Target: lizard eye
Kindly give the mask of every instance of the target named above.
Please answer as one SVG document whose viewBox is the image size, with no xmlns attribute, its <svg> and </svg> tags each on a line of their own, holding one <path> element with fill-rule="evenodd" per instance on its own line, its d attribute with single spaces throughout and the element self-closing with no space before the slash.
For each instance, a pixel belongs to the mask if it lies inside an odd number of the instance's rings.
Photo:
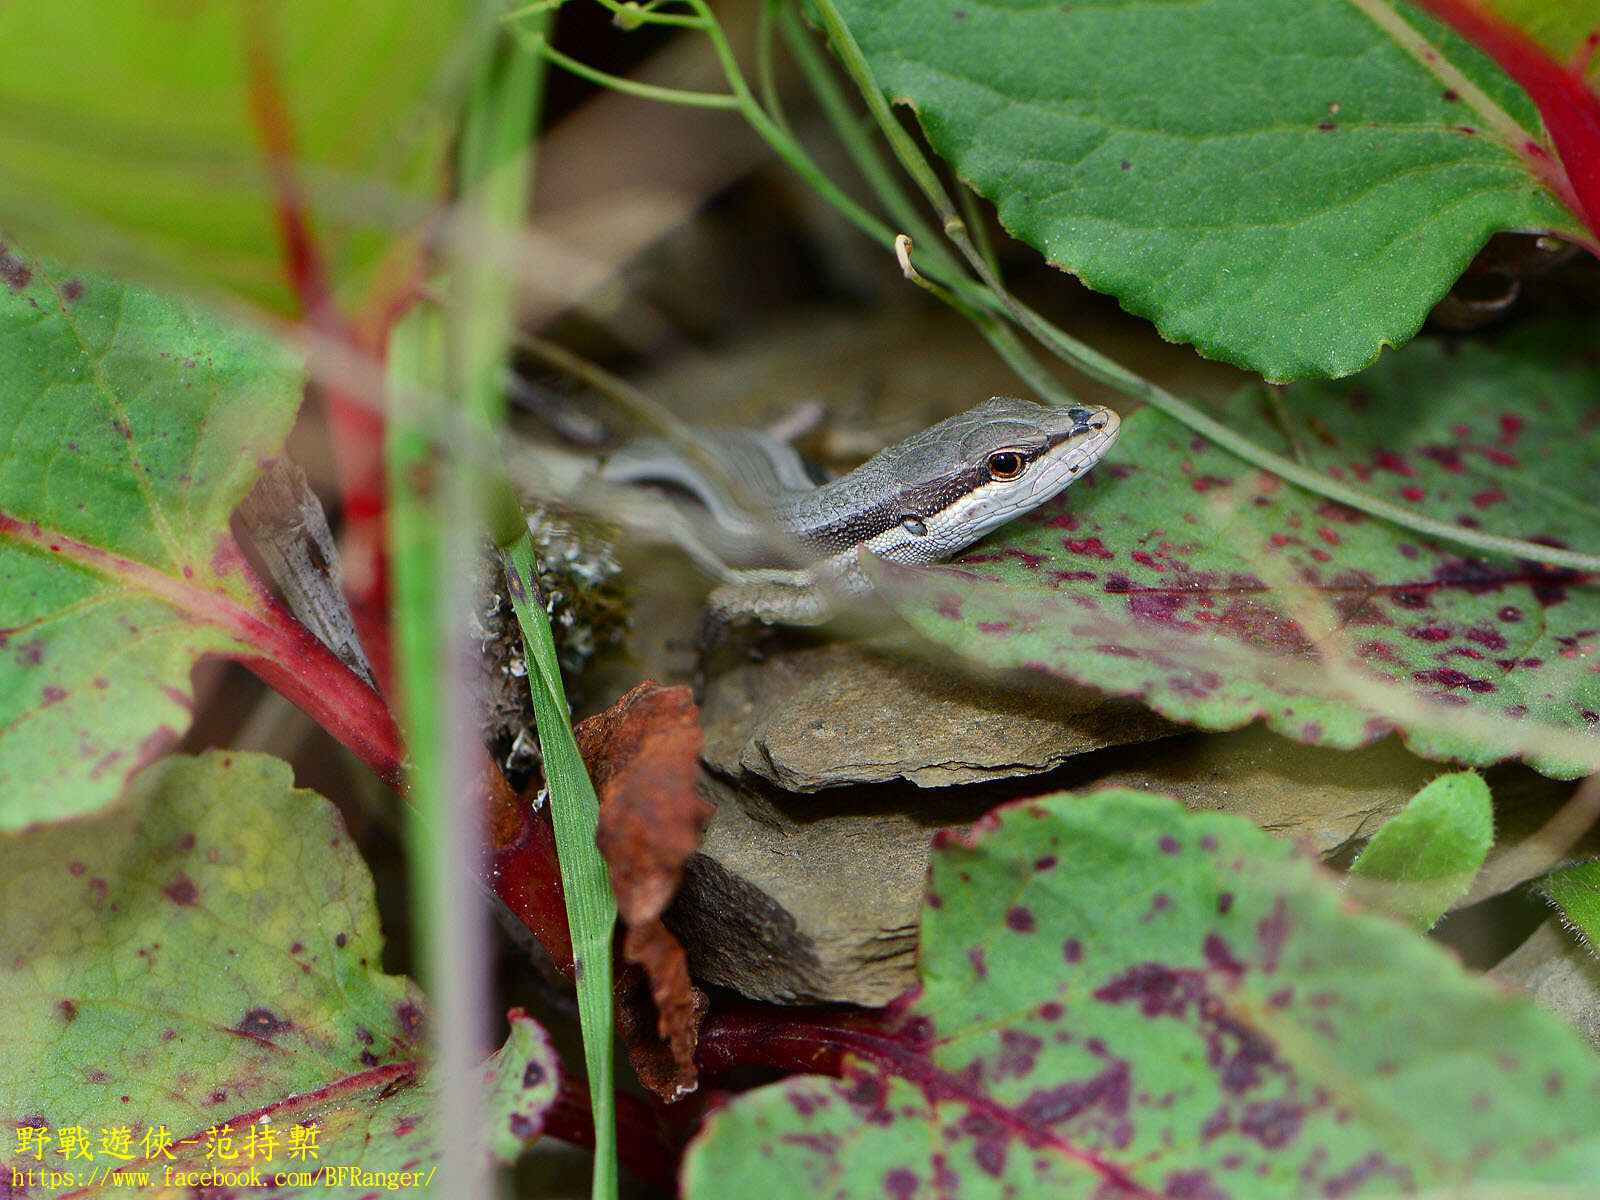
<svg viewBox="0 0 1600 1200">
<path fill-rule="evenodd" d="M 1015 479 L 1021 475 L 1026 465 L 1023 455 L 1015 450 L 1003 450 L 991 454 L 986 462 L 992 478 L 996 480 L 1007 481 Z"/>
</svg>

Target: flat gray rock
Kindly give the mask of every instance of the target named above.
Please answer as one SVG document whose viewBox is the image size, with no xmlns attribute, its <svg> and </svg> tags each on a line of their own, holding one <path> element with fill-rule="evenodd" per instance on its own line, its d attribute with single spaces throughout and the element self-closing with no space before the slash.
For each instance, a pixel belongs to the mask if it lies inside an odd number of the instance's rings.
<svg viewBox="0 0 1600 1200">
<path fill-rule="evenodd" d="M 701 851 L 688 862 L 683 886 L 665 920 L 685 945 L 696 979 L 732 988 L 755 999 L 786 1004 L 846 1002 L 870 1006 L 885 1004 L 913 984 L 917 932 L 932 837 L 941 828 L 970 825 L 995 801 L 974 788 L 920 794 L 903 785 L 841 790 L 822 797 L 787 796 L 766 786 L 740 787 L 708 775 L 702 787 L 719 809 L 703 836 Z"/>
<path fill-rule="evenodd" d="M 1116 785 L 1172 795 L 1193 810 L 1235 813 L 1330 857 L 1347 855 L 1424 785 L 1450 767 L 1417 759 L 1391 738 L 1355 752 L 1305 747 L 1254 726 L 1227 734 L 1190 734 L 1148 746 L 1125 746 L 1077 756 L 1049 774 L 924 790 L 902 781 L 791 794 L 752 774 L 732 780 L 707 772 L 701 786 L 718 807 L 667 921 L 685 944 L 696 977 L 765 1001 L 792 1004 L 840 1002 L 879 1006 L 915 985 L 915 945 L 932 837 L 941 828 L 965 829 L 996 804 L 1060 790 L 1089 791 Z M 1525 793 L 1529 802 L 1547 790 L 1544 805 L 1557 806 L 1562 788 L 1517 767 L 1490 773 L 1495 795 Z"/>
<path fill-rule="evenodd" d="M 706 764 L 728 777 L 755 775 L 791 792 L 809 793 L 835 787 L 903 780 L 927 789 L 1039 773 L 1089 751 L 1168 736 L 1180 728 L 1137 704 L 1053 680 L 1023 675 L 983 678 L 937 663 L 915 641 L 899 637 L 874 641 L 805 645 L 782 650 L 756 662 L 743 662 L 709 681 L 701 708 Z"/>
</svg>

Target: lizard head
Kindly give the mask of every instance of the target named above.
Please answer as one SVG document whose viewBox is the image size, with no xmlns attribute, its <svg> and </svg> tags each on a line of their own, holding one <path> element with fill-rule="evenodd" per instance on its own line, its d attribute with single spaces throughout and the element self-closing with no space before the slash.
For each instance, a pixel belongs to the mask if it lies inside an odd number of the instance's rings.
<svg viewBox="0 0 1600 1200">
<path fill-rule="evenodd" d="M 996 528 L 1052 498 L 1102 458 L 1119 433 L 1119 417 L 1109 409 L 1092 405 L 1049 406 L 1015 398 L 995 398 L 935 425 L 884 453 L 893 456 L 892 471 L 905 484 L 898 496 L 903 534 L 872 550 L 901 561 L 935 561 L 971 545 Z"/>
</svg>

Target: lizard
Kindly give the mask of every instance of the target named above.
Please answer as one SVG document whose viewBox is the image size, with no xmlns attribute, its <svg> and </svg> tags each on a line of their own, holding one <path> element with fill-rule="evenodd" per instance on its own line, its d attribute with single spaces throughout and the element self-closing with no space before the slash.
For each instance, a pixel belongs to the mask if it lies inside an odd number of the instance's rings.
<svg viewBox="0 0 1600 1200">
<path fill-rule="evenodd" d="M 832 616 L 841 602 L 872 590 L 861 558 L 863 551 L 902 565 L 941 562 L 1061 492 L 1103 457 L 1118 437 L 1119 419 L 1111 409 L 1090 405 L 1051 406 L 999 396 L 933 425 L 875 454 L 860 466 L 832 481 L 817 484 L 792 446 L 772 436 L 751 431 L 704 432 L 693 456 L 660 439 L 641 439 L 618 450 L 600 471 L 609 483 L 660 485 L 688 494 L 705 512 L 695 535 L 723 581 L 710 597 L 708 617 L 720 622 L 752 619 L 768 624 L 820 624 Z M 755 504 L 742 504 L 711 480 L 707 462 Z"/>
</svg>

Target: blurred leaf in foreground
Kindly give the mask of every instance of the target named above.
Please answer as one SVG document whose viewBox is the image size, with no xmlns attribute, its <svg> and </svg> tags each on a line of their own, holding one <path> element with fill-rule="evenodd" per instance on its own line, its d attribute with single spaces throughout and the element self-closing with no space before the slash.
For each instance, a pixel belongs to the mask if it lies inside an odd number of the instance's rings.
<svg viewBox="0 0 1600 1200">
<path fill-rule="evenodd" d="M 1379 1194 L 1480 1185 L 1591 1183 L 1600 1171 L 1600 1060 L 1561 1021 L 1470 976 L 1444 951 L 1382 917 L 1350 910 L 1321 869 L 1246 821 L 1221 815 L 1187 815 L 1172 801 L 1127 790 L 1078 797 L 1065 793 L 1006 807 L 980 825 L 970 844 L 948 837 L 935 852 L 918 962 L 923 988 L 908 998 L 897 1032 L 855 1037 L 843 1079 L 798 1076 L 743 1096 L 712 1116 L 685 1164 L 685 1195 L 910 1197 L 930 1194 L 1219 1197 Z"/>
<path fill-rule="evenodd" d="M 484 8 L 470 0 L 399 5 L 383 0 L 253 2 L 249 0 L 72 0 L 12 0 L 0 10 L 0 40 L 10 51 L 0 83 L 0 223 L 48 254 L 222 288 L 282 312 L 296 308 L 279 225 L 284 217 L 304 218 L 324 253 L 333 283 L 351 296 L 365 295 L 383 252 L 401 235 L 416 229 L 442 193 L 442 172 L 456 113 L 454 103 L 473 46 L 481 44 Z"/>
</svg>

